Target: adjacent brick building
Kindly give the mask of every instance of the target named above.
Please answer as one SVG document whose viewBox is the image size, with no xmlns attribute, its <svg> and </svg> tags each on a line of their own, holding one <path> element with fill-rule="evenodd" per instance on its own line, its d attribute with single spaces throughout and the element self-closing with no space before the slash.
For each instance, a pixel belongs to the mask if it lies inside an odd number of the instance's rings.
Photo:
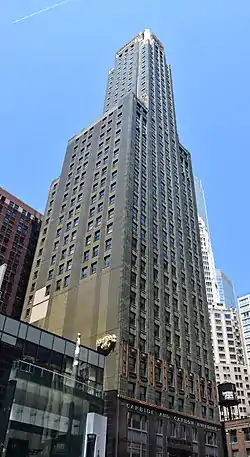
<svg viewBox="0 0 250 457">
<path fill-rule="evenodd" d="M 22 309 L 31 268 L 41 225 L 42 215 L 38 212 L 0 187 L 0 266 L 6 264 L 6 270 L 2 282 L 0 293 L 0 312 L 18 318 L 20 317 Z"/>
<path fill-rule="evenodd" d="M 228 452 L 228 457 L 250 457 L 250 417 L 242 419 L 235 419 L 230 421 L 226 421 L 225 424 L 226 435 Z"/>
</svg>

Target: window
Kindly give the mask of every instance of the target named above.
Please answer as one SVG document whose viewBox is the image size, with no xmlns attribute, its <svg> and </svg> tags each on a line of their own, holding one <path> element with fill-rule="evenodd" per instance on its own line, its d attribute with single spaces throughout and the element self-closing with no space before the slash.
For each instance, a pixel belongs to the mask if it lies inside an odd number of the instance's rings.
<svg viewBox="0 0 250 457">
<path fill-rule="evenodd" d="M 70 283 L 70 276 L 66 276 L 64 279 L 64 287 L 68 287 Z"/>
<path fill-rule="evenodd" d="M 97 271 L 97 262 L 95 262 L 91 264 L 91 274 L 95 274 Z"/>
<path fill-rule="evenodd" d="M 98 246 L 97 246 L 93 248 L 92 253 L 92 257 L 94 257 L 98 256 L 99 248 Z"/>
<path fill-rule="evenodd" d="M 51 265 L 54 265 L 56 261 L 56 255 L 53 255 L 51 259 Z"/>
<path fill-rule="evenodd" d="M 54 275 L 54 270 L 50 270 L 48 274 L 48 280 L 52 280 Z"/>
<path fill-rule="evenodd" d="M 161 392 L 157 391 L 155 393 L 155 401 L 156 405 L 161 405 Z"/>
<path fill-rule="evenodd" d="M 92 230 L 94 223 L 93 225 L 93 221 L 89 221 L 91 222 L 88 222 L 88 226 L 87 227 L 88 231 Z"/>
<path fill-rule="evenodd" d="M 96 226 L 97 226 L 101 225 L 102 220 L 102 216 L 98 216 L 96 219 Z"/>
<path fill-rule="evenodd" d="M 112 239 L 110 238 L 106 240 L 105 245 L 105 250 L 110 250 L 112 247 Z"/>
<path fill-rule="evenodd" d="M 69 255 L 72 255 L 74 252 L 74 245 L 71 245 L 69 248 Z"/>
<path fill-rule="evenodd" d="M 128 364 L 129 373 L 130 372 L 135 373 L 136 369 L 136 358 L 132 357 L 129 357 Z"/>
<path fill-rule="evenodd" d="M 107 256 L 105 256 L 104 259 L 104 268 L 106 268 L 110 267 L 111 263 L 111 256 L 109 255 Z"/>
<path fill-rule="evenodd" d="M 183 398 L 179 398 L 178 401 L 178 411 L 182 412 L 184 408 L 184 400 Z"/>
<path fill-rule="evenodd" d="M 95 212 L 95 208 L 91 208 L 89 211 L 89 217 L 93 217 Z"/>
<path fill-rule="evenodd" d="M 243 429 L 244 435 L 244 440 L 246 441 L 250 441 L 250 430 L 249 428 L 245 428 Z"/>
<path fill-rule="evenodd" d="M 90 235 L 86 237 L 85 244 L 87 246 L 91 244 L 91 235 Z"/>
<path fill-rule="evenodd" d="M 64 249 L 61 254 L 61 260 L 62 260 L 66 257 L 66 253 L 67 251 L 68 250 Z"/>
<path fill-rule="evenodd" d="M 140 400 L 145 401 L 146 401 L 146 387 L 142 386 L 140 386 L 139 396 Z"/>
<path fill-rule="evenodd" d="M 128 397 L 134 398 L 135 392 L 135 384 L 130 382 L 128 384 Z"/>
<path fill-rule="evenodd" d="M 97 230 L 94 234 L 94 241 L 98 241 L 100 238 L 100 230 Z"/>
<path fill-rule="evenodd" d="M 74 231 L 71 236 L 71 241 L 75 241 L 77 232 L 75 231 Z"/>
<path fill-rule="evenodd" d="M 66 271 L 67 271 L 71 270 L 72 266 L 72 260 L 69 260 L 66 265 Z"/>
<path fill-rule="evenodd" d="M 47 285 L 46 288 L 45 292 L 45 296 L 48 296 L 50 294 L 51 286 L 52 285 Z"/>
<path fill-rule="evenodd" d="M 111 205 L 115 203 L 115 195 L 114 195 L 110 197 L 109 200 L 109 205 Z"/>
<path fill-rule="evenodd" d="M 102 212 L 103 210 L 103 203 L 99 203 L 101 204 L 98 204 L 98 212 Z"/>
<path fill-rule="evenodd" d="M 70 231 L 71 227 L 71 222 L 68 222 L 66 226 L 66 232 L 69 231 Z"/>
<path fill-rule="evenodd" d="M 60 264 L 62 265 L 59 265 L 58 273 L 59 275 L 63 273 L 64 269 L 64 264 Z"/>
<path fill-rule="evenodd" d="M 111 192 L 114 192 L 116 188 L 116 182 L 115 182 L 111 184 L 110 189 Z"/>
<path fill-rule="evenodd" d="M 62 280 L 60 279 L 56 281 L 56 290 L 55 288 L 56 291 L 60 290 L 62 282 Z"/>
<path fill-rule="evenodd" d="M 112 233 L 113 229 L 113 223 L 111 223 L 107 225 L 107 234 L 108 234 Z"/>
<path fill-rule="evenodd" d="M 88 261 L 89 259 L 89 251 L 85 251 L 83 257 L 83 261 Z"/>
<path fill-rule="evenodd" d="M 78 217 L 74 219 L 74 227 L 76 227 L 77 226 L 79 222 L 79 218 Z"/>
<path fill-rule="evenodd" d="M 104 197 L 105 191 L 103 190 L 102 189 L 99 193 L 99 199 L 102 199 Z"/>
<path fill-rule="evenodd" d="M 68 235 L 64 237 L 64 243 L 65 245 L 68 244 L 69 240 L 69 235 Z"/>
<path fill-rule="evenodd" d="M 109 210 L 108 213 L 108 219 L 112 219 L 114 215 L 114 208 L 113 208 Z"/>
<path fill-rule="evenodd" d="M 59 241 L 56 241 L 54 244 L 54 251 L 56 251 L 58 249 L 59 245 Z"/>
<path fill-rule="evenodd" d="M 87 277 L 88 271 L 88 267 L 83 267 L 82 270 L 81 277 L 82 279 Z"/>
</svg>

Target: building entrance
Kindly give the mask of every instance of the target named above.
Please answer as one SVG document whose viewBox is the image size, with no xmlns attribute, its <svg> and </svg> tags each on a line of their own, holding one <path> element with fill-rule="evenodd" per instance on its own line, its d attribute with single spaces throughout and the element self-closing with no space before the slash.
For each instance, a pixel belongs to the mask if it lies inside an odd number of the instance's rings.
<svg viewBox="0 0 250 457">
<path fill-rule="evenodd" d="M 192 457 L 192 452 L 189 450 L 173 448 L 169 447 L 171 448 L 168 448 L 168 457 Z"/>
</svg>

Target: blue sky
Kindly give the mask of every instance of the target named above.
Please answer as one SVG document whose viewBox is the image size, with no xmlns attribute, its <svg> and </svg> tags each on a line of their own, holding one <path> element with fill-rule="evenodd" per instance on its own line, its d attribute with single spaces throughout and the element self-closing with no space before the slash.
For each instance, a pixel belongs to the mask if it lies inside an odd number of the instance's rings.
<svg viewBox="0 0 250 457">
<path fill-rule="evenodd" d="M 51 180 L 59 175 L 68 138 L 87 125 L 101 114 L 108 69 L 113 65 L 115 51 L 138 32 L 146 28 L 151 28 L 164 44 L 168 60 L 172 66 L 179 137 L 192 154 L 195 173 L 202 179 L 205 190 L 214 251 L 217 265 L 234 281 L 238 295 L 250 292 L 249 260 L 250 256 L 250 213 L 249 209 L 250 149 L 248 140 L 250 95 L 249 87 L 250 75 L 250 30 L 249 26 L 250 0 L 144 0 L 117 2 L 112 0 L 100 1 L 75 0 L 23 22 L 12 24 L 13 20 L 54 4 L 57 0 L 7 0 L 0 3 L 0 51 L 1 59 L 0 82 L 0 119 L 1 155 L 0 185 L 39 210 L 43 211 Z"/>
</svg>

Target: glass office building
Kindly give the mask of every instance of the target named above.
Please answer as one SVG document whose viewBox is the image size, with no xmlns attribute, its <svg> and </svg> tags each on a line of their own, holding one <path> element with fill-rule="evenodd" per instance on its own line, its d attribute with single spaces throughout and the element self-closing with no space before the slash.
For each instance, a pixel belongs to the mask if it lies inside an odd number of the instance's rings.
<svg viewBox="0 0 250 457">
<path fill-rule="evenodd" d="M 92 412 L 101 415 L 103 411 L 103 379 L 104 357 L 93 350 L 80 346 L 78 365 L 76 370 L 72 370 L 76 345 L 72 342 L 13 319 L 0 315 L 0 393 L 1 409 L 0 438 L 1 446 L 0 455 L 8 457 L 27 457 L 35 455 L 43 457 L 69 456 L 74 457 L 83 456 L 86 436 L 86 425 L 88 413 Z"/>
<path fill-rule="evenodd" d="M 220 302 L 221 303 L 225 305 L 227 309 L 233 308 L 237 308 L 236 296 L 235 295 L 234 285 L 232 281 L 224 274 L 222 270 L 218 269 L 216 269 L 217 282 L 218 286 L 218 290 L 219 294 Z"/>
</svg>

